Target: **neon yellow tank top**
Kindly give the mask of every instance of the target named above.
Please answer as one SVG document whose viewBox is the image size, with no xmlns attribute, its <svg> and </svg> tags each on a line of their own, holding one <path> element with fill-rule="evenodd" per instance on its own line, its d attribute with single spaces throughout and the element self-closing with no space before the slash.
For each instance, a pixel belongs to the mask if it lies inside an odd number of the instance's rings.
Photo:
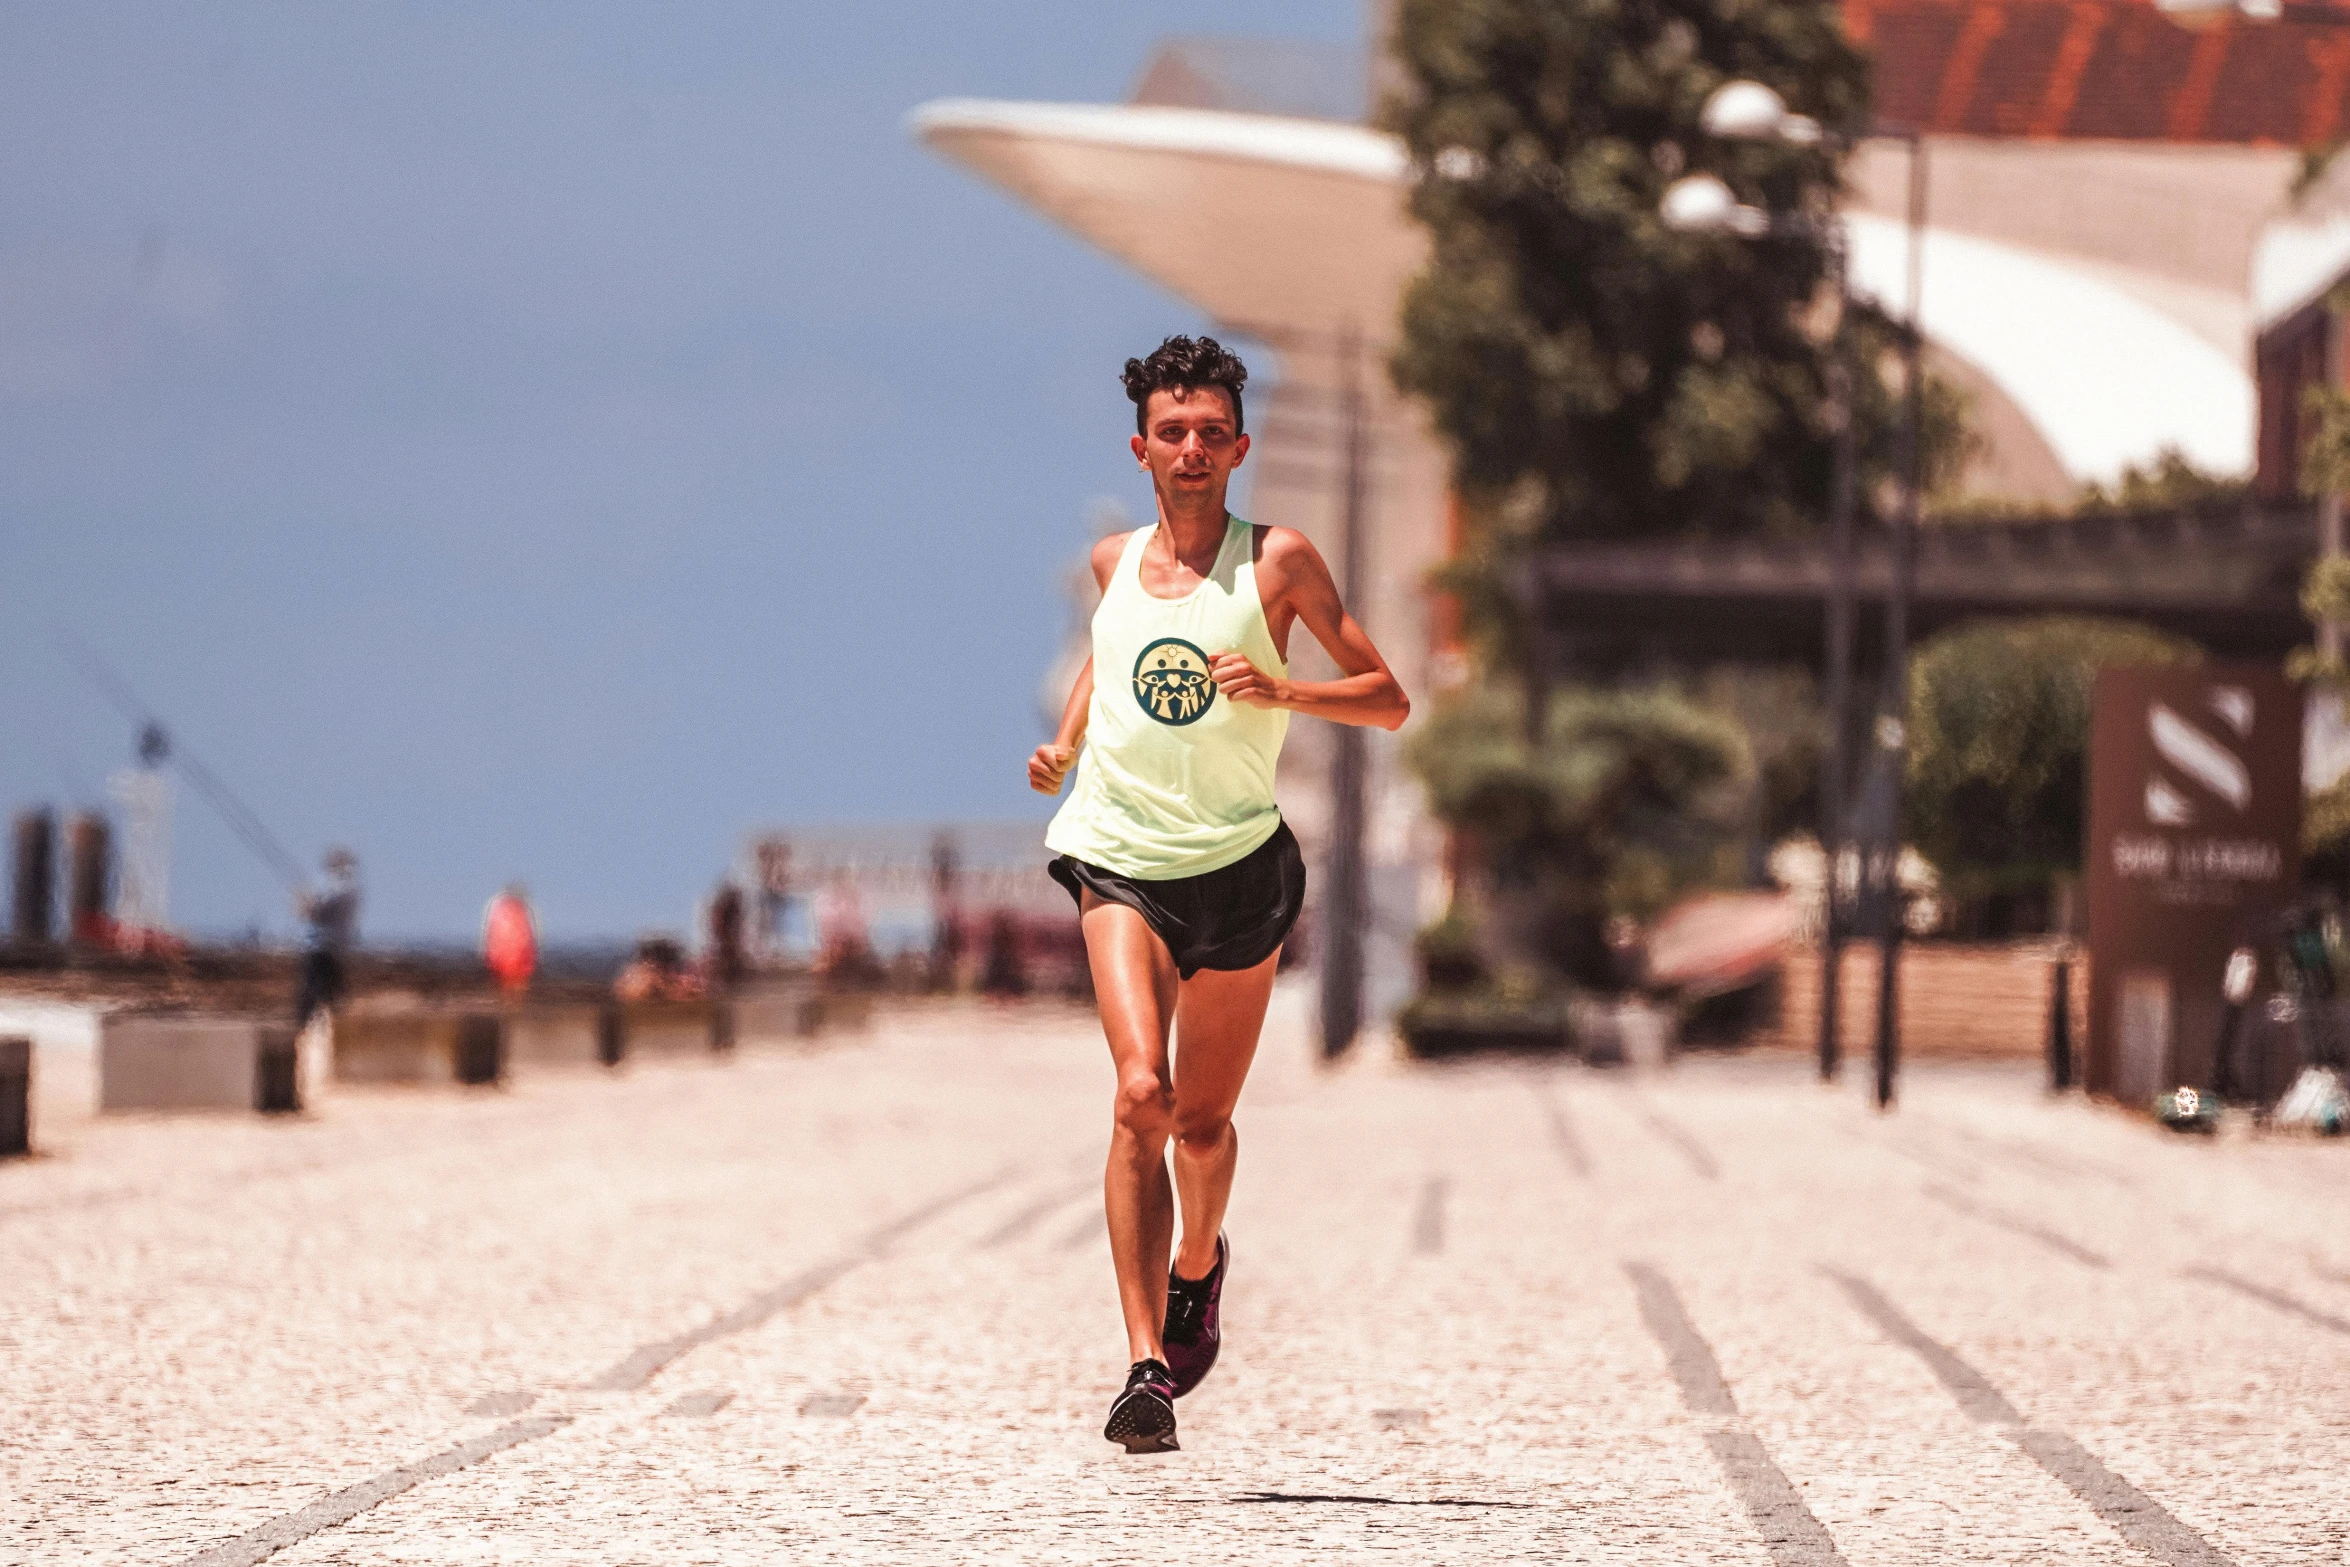
<svg viewBox="0 0 2350 1567">
<path fill-rule="evenodd" d="M 1242 859 L 1269 839 L 1281 823 L 1273 792 L 1275 767 L 1288 724 L 1287 710 L 1240 706 L 1223 697 L 1208 675 L 1208 659 L 1226 651 L 1242 652 L 1260 669 L 1284 677 L 1288 669 L 1274 645 L 1255 583 L 1252 525 L 1228 516 L 1225 538 L 1209 576 L 1181 599 L 1158 599 L 1142 589 L 1140 558 L 1157 525 L 1130 534 L 1091 622 L 1094 682 L 1086 739 L 1070 796 L 1047 829 L 1050 849 L 1137 879 L 1166 880 L 1204 874 Z"/>
</svg>

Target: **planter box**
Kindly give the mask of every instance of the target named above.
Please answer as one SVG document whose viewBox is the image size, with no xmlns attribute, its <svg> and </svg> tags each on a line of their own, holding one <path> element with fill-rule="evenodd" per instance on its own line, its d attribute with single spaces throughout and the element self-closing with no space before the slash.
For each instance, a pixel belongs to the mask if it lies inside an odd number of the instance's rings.
<svg viewBox="0 0 2350 1567">
<path fill-rule="evenodd" d="M 334 1075 L 336 1082 L 419 1084 L 444 1083 L 485 1084 L 498 1082 L 505 1070 L 504 1026 L 496 1012 L 415 1009 L 395 1011 L 351 1011 L 335 1015 L 332 1022 Z"/>
<path fill-rule="evenodd" d="M 1397 1024 L 1408 1054 L 1425 1060 L 1489 1052 L 1567 1054 L 1573 1048 L 1565 1015 L 1557 1007 L 1536 1005 L 1519 1010 L 1488 1004 L 1452 1005 L 1425 997 L 1404 1007 Z"/>
<path fill-rule="evenodd" d="M 101 1027 L 98 1043 L 99 1110 L 214 1109 L 290 1112 L 301 1108 L 301 1085 L 295 1032 L 290 1026 L 237 1017 L 129 1013 L 107 1017 Z"/>
</svg>

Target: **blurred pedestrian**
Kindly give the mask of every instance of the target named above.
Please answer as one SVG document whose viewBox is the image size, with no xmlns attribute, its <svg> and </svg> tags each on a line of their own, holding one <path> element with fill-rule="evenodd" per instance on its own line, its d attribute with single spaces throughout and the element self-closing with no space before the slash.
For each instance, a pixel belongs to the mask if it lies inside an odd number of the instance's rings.
<svg viewBox="0 0 2350 1567">
<path fill-rule="evenodd" d="M 761 955 L 771 961 L 779 956 L 783 945 L 786 913 L 791 891 L 791 849 L 788 840 L 769 838 L 759 842 L 756 851 L 758 889 L 756 941 Z"/>
<path fill-rule="evenodd" d="M 932 849 L 932 937 L 926 982 L 932 993 L 949 994 L 957 988 L 965 937 L 959 892 L 960 856 L 954 837 L 942 832 L 934 839 Z"/>
<path fill-rule="evenodd" d="M 703 979 L 687 964 L 684 949 L 676 938 L 655 933 L 639 938 L 631 959 L 614 981 L 614 997 L 624 1002 L 697 1000 L 707 993 Z"/>
<path fill-rule="evenodd" d="M 834 989 L 869 989 L 877 987 L 883 974 L 871 944 L 870 929 L 861 895 L 851 874 L 844 870 L 835 873 L 818 900 L 816 911 L 819 945 L 816 968 L 819 978 Z"/>
<path fill-rule="evenodd" d="M 740 982 L 747 968 L 744 934 L 745 906 L 741 891 L 731 880 L 721 884 L 711 900 L 707 913 L 708 933 L 706 964 L 712 989 L 724 992 Z"/>
<path fill-rule="evenodd" d="M 485 963 L 509 1000 L 517 998 L 529 988 L 538 962 L 538 939 L 534 917 L 523 886 L 511 883 L 486 904 L 482 924 L 482 947 Z"/>
<path fill-rule="evenodd" d="M 356 857 L 346 848 L 335 847 L 322 860 L 326 881 L 323 892 L 303 892 L 297 899 L 297 912 L 309 927 L 296 1002 L 296 1029 L 305 1028 L 316 1013 L 330 1012 L 340 1004 L 347 990 L 346 957 L 356 938 L 360 899 Z"/>
</svg>

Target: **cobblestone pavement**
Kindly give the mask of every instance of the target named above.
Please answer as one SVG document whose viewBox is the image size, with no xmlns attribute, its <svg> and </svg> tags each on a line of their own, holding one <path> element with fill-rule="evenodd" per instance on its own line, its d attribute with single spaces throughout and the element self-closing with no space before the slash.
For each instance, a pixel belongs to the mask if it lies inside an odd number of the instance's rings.
<svg viewBox="0 0 2350 1567">
<path fill-rule="evenodd" d="M 525 1078 L 508 1090 L 337 1093 L 304 1118 L 66 1118 L 43 1129 L 51 1154 L 0 1169 L 0 1561 L 170 1563 L 1328 1562 L 2342 1562 L 2350 1553 L 2338 1482 L 2350 1469 L 2350 1146 L 2232 1138 L 2182 1142 L 2115 1111 L 2048 1099 L 2018 1070 L 1918 1069 L 1891 1117 L 1865 1108 L 1860 1081 L 1822 1089 L 1793 1057 L 1697 1060 L 1645 1077 L 1512 1063 L 1417 1069 L 1371 1055 L 1330 1073 L 1309 1064 L 1301 997 L 1285 993 L 1247 1099 L 1223 1364 L 1182 1409 L 1182 1454 L 1129 1459 L 1097 1435 L 1124 1362 L 1097 1202 L 1109 1069 L 1090 1020 L 1071 1011 L 916 1011 L 817 1050 L 747 1049 L 731 1062 Z"/>
</svg>

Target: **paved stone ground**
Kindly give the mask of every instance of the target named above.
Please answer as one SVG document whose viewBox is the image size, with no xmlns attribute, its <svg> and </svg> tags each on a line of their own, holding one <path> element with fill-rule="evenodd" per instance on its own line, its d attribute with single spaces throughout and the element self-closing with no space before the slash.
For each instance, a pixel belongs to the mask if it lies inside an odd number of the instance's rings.
<svg viewBox="0 0 2350 1567">
<path fill-rule="evenodd" d="M 509 1090 L 341 1093 L 304 1118 L 63 1118 L 44 1127 L 51 1154 L 0 1172 L 0 1562 L 545 1563 L 1303 1561 L 2340 1563 L 2350 1556 L 2339 1477 L 2350 1470 L 2350 1147 L 2283 1141 L 2180 1142 L 2115 1111 L 2047 1101 L 2017 1069 L 1918 1069 L 1892 1117 L 1865 1108 L 1860 1082 L 1823 1090 L 1795 1057 L 1695 1060 L 1646 1078 L 1502 1063 L 1424 1070 L 1369 1057 L 1329 1074 L 1309 1065 L 1301 997 L 1285 994 L 1247 1099 L 1224 1363 L 1182 1408 L 1182 1454 L 1128 1459 L 1097 1436 L 1123 1360 L 1096 1197 L 1109 1068 L 1089 1019 L 1066 1011 L 934 1010 L 813 1051 L 747 1049 L 735 1062 L 523 1080 Z"/>
</svg>

